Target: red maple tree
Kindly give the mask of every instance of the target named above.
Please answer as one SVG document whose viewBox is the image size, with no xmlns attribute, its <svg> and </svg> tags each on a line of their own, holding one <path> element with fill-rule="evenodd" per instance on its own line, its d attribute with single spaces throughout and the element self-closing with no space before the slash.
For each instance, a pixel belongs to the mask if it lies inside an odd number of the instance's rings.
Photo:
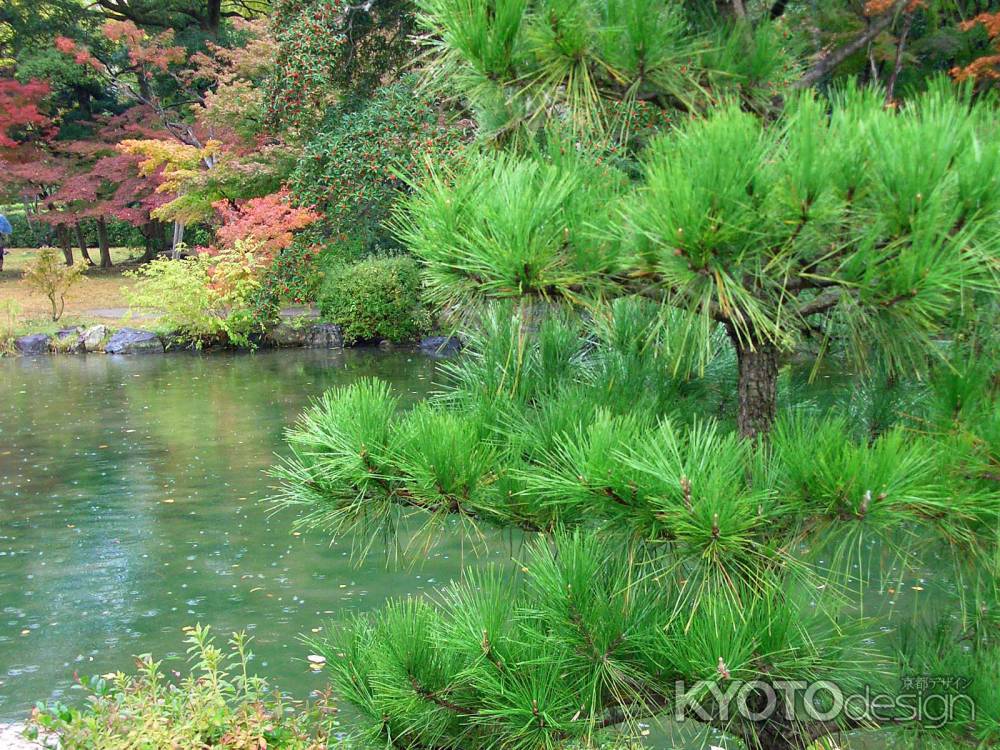
<svg viewBox="0 0 1000 750">
<path fill-rule="evenodd" d="M 953 68 L 950 72 L 957 81 L 973 80 L 978 81 L 1000 81 L 1000 12 L 996 13 L 982 13 L 961 24 L 960 28 L 964 31 L 969 31 L 982 24 L 997 53 L 982 56 L 965 66 Z"/>
<path fill-rule="evenodd" d="M 8 78 L 0 80 L 0 157 L 9 160 L 11 155 L 3 152 L 15 150 L 26 143 L 41 139 L 51 139 L 57 132 L 50 118 L 43 110 L 43 105 L 51 92 L 47 83 L 36 80 L 24 83 Z"/>
<path fill-rule="evenodd" d="M 292 205 L 290 193 L 286 188 L 276 193 L 235 203 L 224 201 L 214 204 L 221 223 L 215 235 L 221 247 L 231 249 L 239 240 L 252 249 L 262 263 L 269 263 L 280 251 L 292 245 L 294 233 L 320 220 L 321 216 L 312 210 Z M 218 247 L 207 248 L 207 252 L 217 252 Z"/>
<path fill-rule="evenodd" d="M 110 267 L 111 261 L 107 223 L 110 216 L 143 229 L 145 234 L 155 230 L 152 211 L 172 199 L 170 195 L 160 191 L 160 173 L 147 174 L 140 170 L 138 157 L 118 152 L 117 145 L 123 138 L 163 136 L 163 132 L 149 126 L 151 114 L 147 107 L 136 106 L 119 115 L 99 118 L 89 138 L 60 144 L 60 149 L 69 159 L 68 173 L 49 200 L 52 209 L 49 220 L 54 223 L 73 222 L 82 255 L 90 260 L 82 227 L 84 222 L 93 221 L 96 226 L 102 267 Z"/>
</svg>

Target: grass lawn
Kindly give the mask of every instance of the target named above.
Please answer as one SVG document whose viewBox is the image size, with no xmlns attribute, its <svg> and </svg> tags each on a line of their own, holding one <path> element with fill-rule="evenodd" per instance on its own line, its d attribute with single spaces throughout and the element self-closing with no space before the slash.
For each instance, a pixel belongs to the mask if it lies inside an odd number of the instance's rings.
<svg viewBox="0 0 1000 750">
<path fill-rule="evenodd" d="M 4 259 L 4 269 L 0 274 L 0 305 L 13 299 L 19 312 L 15 327 L 17 334 L 47 331 L 77 325 L 100 323 L 119 323 L 127 312 L 128 304 L 122 293 L 123 288 L 132 287 L 136 281 L 122 276 L 123 271 L 136 268 L 142 250 L 121 247 L 112 249 L 112 258 L 115 265 L 112 269 L 87 268 L 85 277 L 67 294 L 64 314 L 58 323 L 51 322 L 50 305 L 45 296 L 27 286 L 22 279 L 24 269 L 38 251 L 34 249 L 12 248 Z M 98 250 L 91 249 L 92 256 L 96 259 Z M 80 262 L 78 250 L 76 260 Z"/>
</svg>

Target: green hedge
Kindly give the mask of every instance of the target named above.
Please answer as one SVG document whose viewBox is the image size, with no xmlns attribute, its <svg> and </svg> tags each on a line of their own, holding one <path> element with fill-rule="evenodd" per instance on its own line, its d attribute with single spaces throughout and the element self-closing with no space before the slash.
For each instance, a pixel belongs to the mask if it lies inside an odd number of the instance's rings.
<svg viewBox="0 0 1000 750">
<path fill-rule="evenodd" d="M 336 267 L 327 272 L 320 296 L 320 307 L 323 318 L 342 327 L 345 344 L 386 339 L 395 342 L 412 341 L 430 329 L 431 314 L 421 299 L 421 278 L 417 262 L 407 256 L 374 257 L 354 264 Z"/>
<path fill-rule="evenodd" d="M 54 228 L 45 223 L 34 220 L 30 225 L 23 214 L 6 214 L 14 231 L 7 243 L 12 247 L 37 248 L 56 244 Z M 108 222 L 109 244 L 114 247 L 141 247 L 144 243 L 143 237 L 137 228 L 125 222 L 111 218 Z M 98 243 L 96 223 L 87 220 L 84 224 L 84 235 L 90 247 L 97 247 Z M 76 243 L 74 235 L 73 241 L 74 247 Z"/>
<path fill-rule="evenodd" d="M 22 210 L 18 212 L 5 213 L 14 230 L 7 242 L 7 247 L 36 248 L 56 245 L 55 229 L 43 222 L 34 221 L 29 225 Z M 144 247 L 145 240 L 139 228 L 118 219 L 109 218 L 107 222 L 109 243 L 113 247 Z M 207 245 L 212 242 L 213 232 L 209 226 L 195 225 L 185 229 L 185 242 L 190 246 Z M 96 222 L 88 220 L 83 222 L 85 237 L 89 247 L 98 247 L 98 242 Z M 76 247 L 76 239 L 74 234 L 72 244 Z"/>
</svg>

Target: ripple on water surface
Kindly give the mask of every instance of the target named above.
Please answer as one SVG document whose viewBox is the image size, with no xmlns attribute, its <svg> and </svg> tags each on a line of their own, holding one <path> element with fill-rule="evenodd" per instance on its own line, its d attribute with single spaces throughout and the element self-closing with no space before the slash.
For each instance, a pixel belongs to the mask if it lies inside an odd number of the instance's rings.
<svg viewBox="0 0 1000 750">
<path fill-rule="evenodd" d="M 458 574 L 462 552 L 458 542 L 441 544 L 424 564 L 411 570 L 387 565 L 380 555 L 354 566 L 348 545 L 331 545 L 321 535 L 293 535 L 288 514 L 270 517 L 261 502 L 273 482 L 263 473 L 282 449 L 282 432 L 311 399 L 329 388 L 371 375 L 387 379 L 408 404 L 424 397 L 431 388 L 438 364 L 414 352 L 349 351 L 271 352 L 247 355 L 116 357 L 97 356 L 0 359 L 0 720 L 20 716 L 38 699 L 61 697 L 71 686 L 74 671 L 87 675 L 131 667 L 132 654 L 180 655 L 183 627 L 201 621 L 222 635 L 244 627 L 255 637 L 256 666 L 283 687 L 300 694 L 323 684 L 323 676 L 310 673 L 299 637 L 347 609 L 376 607 L 386 597 L 429 588 Z"/>
</svg>

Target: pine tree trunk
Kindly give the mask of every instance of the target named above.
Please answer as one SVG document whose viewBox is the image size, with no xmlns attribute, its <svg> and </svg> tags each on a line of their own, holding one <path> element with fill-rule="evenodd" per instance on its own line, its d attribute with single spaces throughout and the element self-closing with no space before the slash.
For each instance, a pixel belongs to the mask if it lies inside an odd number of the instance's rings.
<svg viewBox="0 0 1000 750">
<path fill-rule="evenodd" d="M 772 343 L 760 342 L 734 341 L 738 359 L 738 397 L 739 401 L 738 426 L 741 435 L 748 438 L 766 435 L 770 430 L 776 416 L 776 390 L 778 371 L 778 350 Z"/>
<path fill-rule="evenodd" d="M 100 268 L 111 268 L 113 264 L 110 251 L 106 219 L 102 216 L 96 220 L 100 254 Z"/>
<path fill-rule="evenodd" d="M 78 222 L 75 226 L 75 233 L 82 257 L 87 264 L 91 266 L 95 265 L 89 254 L 88 246 L 83 229 L 82 224 Z"/>
<path fill-rule="evenodd" d="M 56 231 L 58 244 L 64 255 L 66 265 L 71 267 L 74 263 L 69 233 L 65 225 L 59 224 Z"/>
</svg>

